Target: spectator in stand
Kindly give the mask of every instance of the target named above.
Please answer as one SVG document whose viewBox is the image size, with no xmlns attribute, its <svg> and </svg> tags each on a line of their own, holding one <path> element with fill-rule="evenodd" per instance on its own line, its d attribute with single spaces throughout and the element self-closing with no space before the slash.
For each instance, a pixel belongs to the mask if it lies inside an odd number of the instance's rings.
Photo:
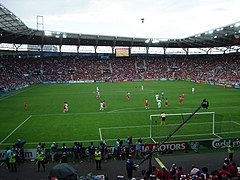
<svg viewBox="0 0 240 180">
<path fill-rule="evenodd" d="M 178 56 L 165 57 L 159 56 L 149 56 L 147 60 L 143 59 L 140 57 L 132 57 L 126 61 L 125 59 L 112 58 L 107 61 L 99 60 L 97 56 L 93 57 L 80 56 L 46 57 L 39 59 L 34 58 L 22 59 L 8 59 L 0 60 L 0 88 L 5 91 L 9 91 L 45 81 L 57 81 L 59 82 L 73 80 L 109 80 L 118 81 L 138 79 L 154 79 L 161 78 L 184 79 L 188 79 L 194 81 L 209 81 L 216 83 L 223 81 L 230 85 L 239 83 L 240 77 L 239 69 L 240 59 L 238 55 L 215 55 L 193 56 L 188 56 L 184 57 Z M 138 67 L 145 70 L 145 72 L 138 71 Z"/>
<path fill-rule="evenodd" d="M 182 176 L 183 174 L 184 176 L 182 166 L 179 166 L 177 170 L 177 179 L 180 180 L 180 179 Z"/>
<path fill-rule="evenodd" d="M 175 163 L 173 164 L 172 165 L 169 171 L 169 178 L 172 179 L 176 179 L 177 177 L 177 167 Z"/>
<path fill-rule="evenodd" d="M 201 173 L 200 169 L 196 166 L 194 165 L 192 165 L 192 168 L 190 172 L 190 175 L 195 176 L 197 176 L 198 177 Z"/>
<path fill-rule="evenodd" d="M 162 173 L 160 169 L 155 166 L 152 166 L 152 172 L 154 173 L 152 173 L 154 177 L 154 179 L 162 179 Z"/>
<path fill-rule="evenodd" d="M 221 167 L 223 168 L 218 170 L 219 177 L 220 179 L 225 178 L 229 178 L 230 176 L 230 174 L 227 170 L 226 166 L 224 165 Z"/>
<path fill-rule="evenodd" d="M 162 167 L 162 179 L 166 179 L 165 180 L 169 178 L 169 171 L 164 167 Z"/>
<path fill-rule="evenodd" d="M 209 179 L 209 175 L 210 176 L 208 172 L 208 168 L 207 167 L 203 167 L 202 170 L 202 171 L 201 175 L 202 179 Z"/>
<path fill-rule="evenodd" d="M 238 169 L 236 165 L 236 162 L 232 162 L 232 166 L 229 168 L 230 178 L 234 178 L 238 177 Z"/>
</svg>

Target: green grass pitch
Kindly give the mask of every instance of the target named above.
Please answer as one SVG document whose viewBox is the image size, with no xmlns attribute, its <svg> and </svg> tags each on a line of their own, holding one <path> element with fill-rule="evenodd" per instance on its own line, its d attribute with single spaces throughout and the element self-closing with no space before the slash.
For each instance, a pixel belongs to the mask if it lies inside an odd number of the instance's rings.
<svg viewBox="0 0 240 180">
<path fill-rule="evenodd" d="M 202 109 L 198 112 L 216 112 L 216 131 L 222 133 L 218 135 L 223 138 L 234 137 L 239 137 L 240 131 L 240 93 L 238 89 L 220 87 L 200 84 L 184 81 L 145 81 L 141 82 L 105 83 L 73 84 L 37 85 L 6 95 L 0 98 L 0 107 L 1 111 L 0 118 L 0 138 L 1 146 L 6 146 L 15 143 L 17 139 L 27 140 L 26 147 L 34 147 L 40 142 L 46 142 L 48 148 L 52 142 L 66 143 L 70 148 L 74 141 L 79 141 L 86 145 L 93 141 L 97 144 L 102 139 L 106 139 L 109 145 L 113 145 L 116 139 L 119 138 L 124 140 L 129 136 L 136 138 L 142 137 L 144 143 L 150 143 L 149 134 L 150 114 L 158 114 L 163 111 L 168 114 L 179 113 L 191 113 L 198 107 L 204 98 L 208 100 L 210 105 L 208 109 Z M 211 117 L 205 124 L 203 118 L 199 117 L 189 121 L 177 134 L 178 136 L 172 137 L 169 141 L 179 140 L 200 139 L 214 138 L 214 135 L 206 135 L 211 131 L 212 125 L 207 124 L 212 121 Z M 182 121 L 182 117 L 174 118 L 167 117 L 167 125 L 163 127 L 158 126 L 159 120 L 157 120 L 154 135 L 159 140 L 170 133 Z M 167 109 L 162 101 L 162 109 L 157 109 L 157 104 L 155 100 L 155 94 L 159 93 L 161 97 L 161 91 L 164 91 L 165 95 L 169 100 L 169 106 Z M 99 104 L 101 100 L 105 100 L 107 107 L 103 112 L 99 112 Z M 67 101 L 69 105 L 69 112 L 63 113 L 63 101 Z M 185 95 L 182 105 L 178 105 L 178 98 L 184 91 Z M 98 86 L 100 90 L 101 98 L 96 100 L 96 87 Z M 149 101 L 149 109 L 145 110 L 144 103 L 146 97 Z M 124 94 L 131 92 L 131 99 L 129 102 Z M 24 110 L 24 101 L 28 102 L 28 109 Z M 195 87 L 195 94 L 191 93 L 191 87 Z M 141 85 L 145 87 L 141 91 Z"/>
</svg>

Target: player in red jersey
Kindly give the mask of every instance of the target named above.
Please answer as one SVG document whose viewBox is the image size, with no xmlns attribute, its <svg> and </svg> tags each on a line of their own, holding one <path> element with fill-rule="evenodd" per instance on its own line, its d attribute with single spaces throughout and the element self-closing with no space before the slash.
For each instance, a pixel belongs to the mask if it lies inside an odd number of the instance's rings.
<svg viewBox="0 0 240 180">
<path fill-rule="evenodd" d="M 182 100 L 183 100 L 181 96 L 179 96 L 179 104 L 182 104 Z"/>
<path fill-rule="evenodd" d="M 147 97 L 145 100 L 145 109 L 149 109 L 149 103 Z"/>
<path fill-rule="evenodd" d="M 166 98 L 165 101 L 165 107 L 168 108 L 168 104 L 169 104 L 168 98 Z"/>
<path fill-rule="evenodd" d="M 106 107 L 106 103 L 104 99 L 102 103 L 103 103 L 103 109 L 105 110 Z"/>
<path fill-rule="evenodd" d="M 63 108 L 63 112 L 67 112 L 68 110 L 68 103 L 66 102 L 64 102 Z"/>
<path fill-rule="evenodd" d="M 129 101 L 131 98 L 130 92 L 127 92 L 126 96 Z"/>
<path fill-rule="evenodd" d="M 27 110 L 27 103 L 28 102 L 24 101 L 24 109 Z"/>
<path fill-rule="evenodd" d="M 181 96 L 182 98 L 183 100 L 185 96 L 184 92 L 183 91 Z"/>
</svg>

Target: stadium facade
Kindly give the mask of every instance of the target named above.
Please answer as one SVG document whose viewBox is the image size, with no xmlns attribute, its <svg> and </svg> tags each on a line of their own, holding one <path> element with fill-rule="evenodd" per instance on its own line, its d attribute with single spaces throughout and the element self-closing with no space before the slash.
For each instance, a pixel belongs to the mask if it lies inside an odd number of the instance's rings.
<svg viewBox="0 0 240 180">
<path fill-rule="evenodd" d="M 77 54 L 86 53 L 94 53 L 115 54 L 117 48 L 128 48 L 130 54 L 160 54 L 164 55 L 169 54 L 179 54 L 183 55 L 194 54 L 216 54 L 235 53 L 239 52 L 240 40 L 240 21 L 224 26 L 213 29 L 194 35 L 185 38 L 179 39 L 144 38 L 128 37 L 112 36 L 98 35 L 84 34 L 78 33 L 80 34 L 65 32 L 47 31 L 36 29 L 32 29 L 26 26 L 21 19 L 14 15 L 14 13 L 9 10 L 0 3 L 0 14 L 1 18 L 0 23 L 0 43 L 1 55 L 10 54 L 15 54 L 16 51 L 22 55 L 24 51 L 49 52 L 58 52 L 62 55 L 65 52 L 72 52 Z M 31 56 L 37 53 L 26 53 Z"/>
</svg>

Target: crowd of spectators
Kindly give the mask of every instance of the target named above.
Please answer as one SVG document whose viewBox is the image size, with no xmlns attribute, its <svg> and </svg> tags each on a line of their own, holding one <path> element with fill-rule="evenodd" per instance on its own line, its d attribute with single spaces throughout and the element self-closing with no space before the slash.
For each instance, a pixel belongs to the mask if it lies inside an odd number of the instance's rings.
<svg viewBox="0 0 240 180">
<path fill-rule="evenodd" d="M 127 169 L 128 178 L 132 179 L 132 176 L 136 173 L 132 172 L 137 168 L 134 163 L 135 160 L 137 163 L 139 158 L 147 157 L 148 152 L 137 151 L 139 144 L 140 148 L 142 144 L 142 139 L 133 140 L 131 135 L 124 140 L 117 139 L 113 148 L 113 151 L 109 151 L 106 141 L 102 141 L 98 144 L 95 144 L 91 141 L 88 146 L 83 147 L 83 144 L 80 142 L 74 142 L 72 146 L 67 147 L 65 143 L 59 144 L 55 142 L 52 143 L 49 148 L 50 149 L 49 156 L 46 156 L 45 152 L 46 147 L 45 143 L 39 143 L 36 148 L 36 151 L 42 153 L 43 169 L 45 172 L 45 163 L 55 162 L 66 163 L 72 162 L 79 163 L 86 161 L 90 162 L 95 161 L 95 151 L 101 151 L 101 160 L 107 162 L 108 159 L 121 160 L 126 160 L 127 168 L 129 159 L 133 159 L 131 163 L 135 166 L 132 169 L 130 167 L 130 174 Z M 198 179 L 205 180 L 236 179 L 240 179 L 240 174 L 238 169 L 238 165 L 232 160 L 226 158 L 221 162 L 219 164 L 219 168 L 214 169 L 210 171 L 207 166 L 201 167 L 200 168 L 197 164 L 193 164 L 191 169 L 189 170 L 184 169 L 184 164 L 179 164 L 173 163 L 170 167 L 160 166 L 155 166 L 153 165 L 149 168 L 145 170 L 141 170 L 141 176 L 134 178 L 137 179 L 145 180 L 149 179 L 153 180 L 162 179 L 172 179 L 185 180 L 192 179 L 190 180 Z M 11 149 L 7 147 L 5 159 L 7 168 L 11 171 L 14 171 L 11 161 L 11 154 L 16 154 L 15 171 L 17 171 L 16 162 L 19 166 L 24 159 L 23 155 L 23 147 L 26 142 L 18 139 Z M 133 153 L 133 148 L 135 148 L 135 154 L 130 153 L 130 148 Z M 38 172 L 40 167 L 40 163 L 38 163 Z M 39 162 L 39 157 L 36 157 L 38 162 Z"/>
<path fill-rule="evenodd" d="M 205 81 L 217 83 L 223 83 L 232 84 L 239 83 L 240 77 L 240 55 L 202 55 L 196 56 L 190 55 L 192 56 L 134 56 L 126 58 L 119 58 L 111 57 L 107 60 L 102 60 L 97 56 L 73 56 L 51 57 L 40 58 L 18 59 L 0 59 L 0 89 L 7 91 L 16 89 L 45 81 L 56 81 L 60 82 L 74 80 L 74 81 L 85 80 L 108 81 L 118 81 L 140 79 L 155 79 L 160 78 L 183 79 L 188 79 L 194 81 Z"/>
</svg>

